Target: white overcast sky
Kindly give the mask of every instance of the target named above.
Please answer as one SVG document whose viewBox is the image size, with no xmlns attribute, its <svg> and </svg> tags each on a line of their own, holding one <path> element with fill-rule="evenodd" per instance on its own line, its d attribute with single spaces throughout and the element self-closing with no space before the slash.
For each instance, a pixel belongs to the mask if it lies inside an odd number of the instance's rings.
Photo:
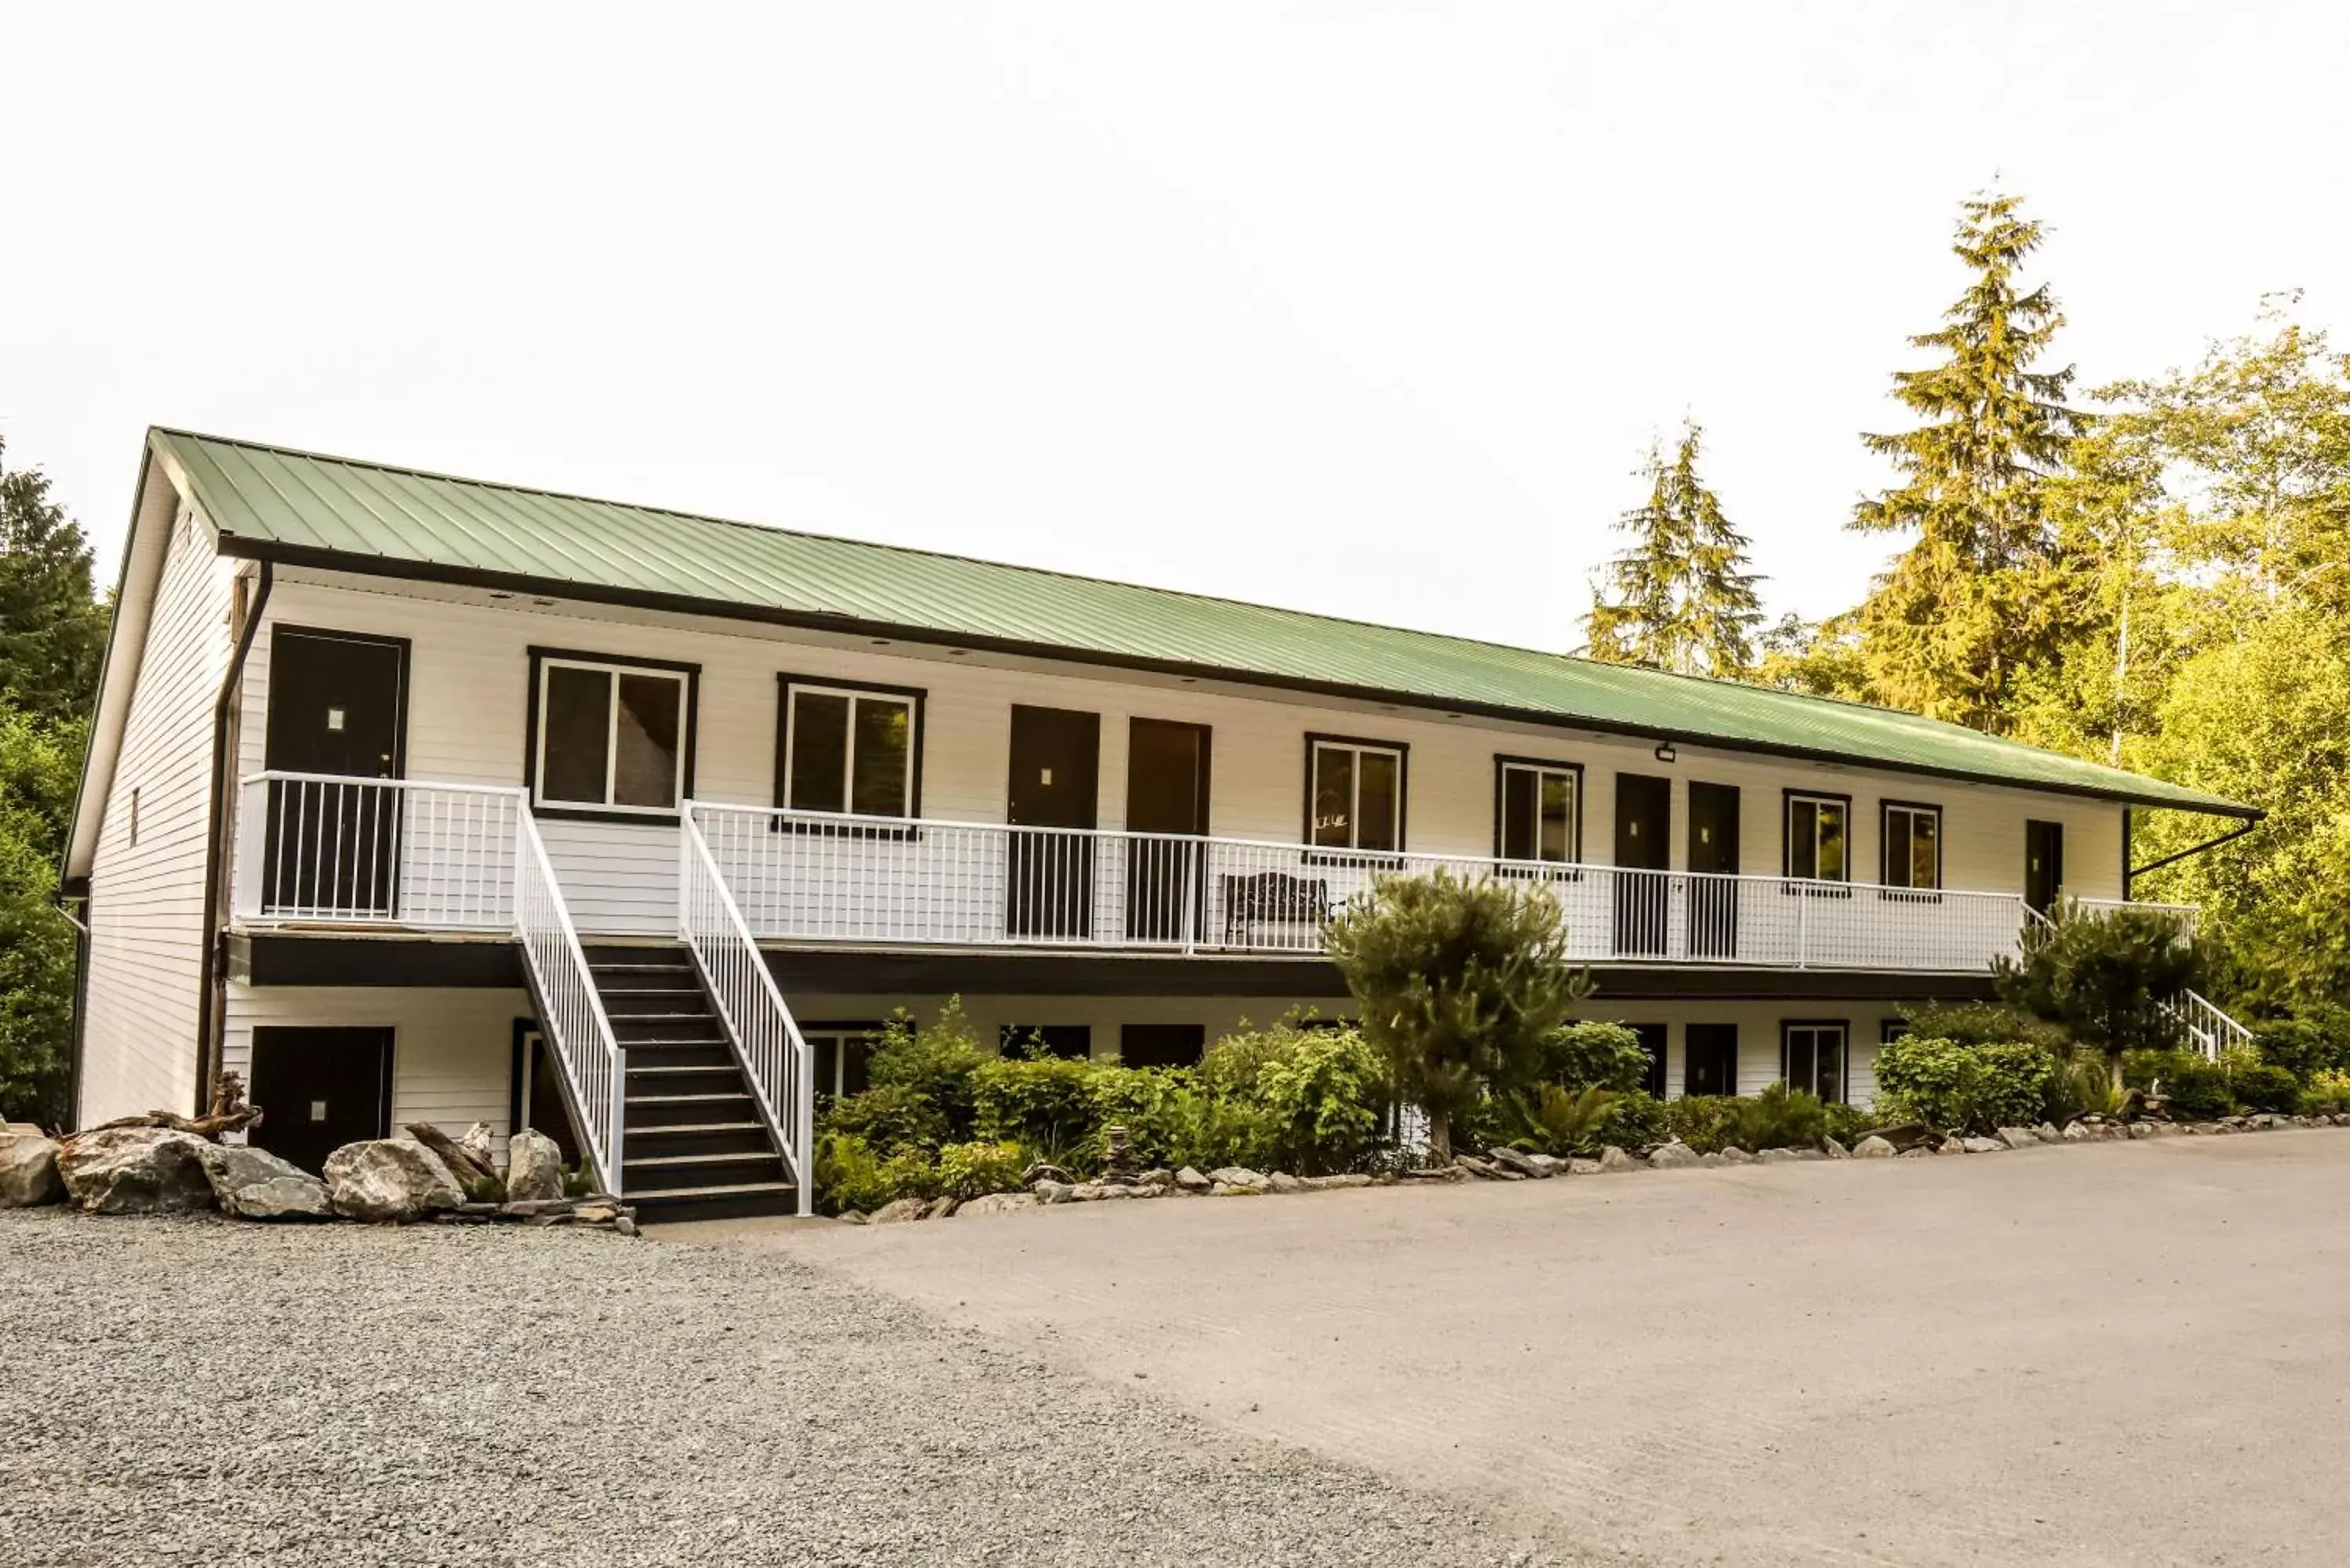
<svg viewBox="0 0 2350 1568">
<path fill-rule="evenodd" d="M 1887 545 L 1842 531 L 1854 497 L 1886 478 L 1856 433 L 1900 424 L 1887 379 L 1961 284 L 1946 245 L 1957 201 L 1998 173 L 2054 226 L 2043 263 L 2072 321 L 2060 348 L 2090 381 L 2162 369 L 2247 326 L 2264 290 L 2305 286 L 2304 314 L 2350 336 L 2349 26 L 2342 5 L 2107 3 L 1138 5 L 388 7 L 0 4 L 0 421 L 11 462 L 44 465 L 114 572 L 144 427 L 151 422 L 1560 649 L 1570 646 L 1646 443 L 1692 411 L 1711 431 L 1711 478 L 1754 545 L 1772 606 L 1820 615 L 1853 601 Z"/>
</svg>

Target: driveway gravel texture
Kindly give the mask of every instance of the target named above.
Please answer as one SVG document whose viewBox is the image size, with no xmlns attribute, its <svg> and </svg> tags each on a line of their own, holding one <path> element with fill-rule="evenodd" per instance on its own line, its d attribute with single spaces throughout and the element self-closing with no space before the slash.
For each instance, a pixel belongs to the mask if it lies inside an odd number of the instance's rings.
<svg viewBox="0 0 2350 1568">
<path fill-rule="evenodd" d="M 1209 1426 L 1155 1398 L 1146 1378 L 1099 1379 L 1048 1366 L 1034 1348 L 962 1329 L 791 1257 L 549 1229 L 266 1227 L 213 1219 L 99 1219 L 54 1210 L 0 1211 L 0 1564 L 953 1564 L 1288 1565 L 1520 1564 L 1554 1562 L 1467 1511 L 1347 1464 Z"/>
</svg>

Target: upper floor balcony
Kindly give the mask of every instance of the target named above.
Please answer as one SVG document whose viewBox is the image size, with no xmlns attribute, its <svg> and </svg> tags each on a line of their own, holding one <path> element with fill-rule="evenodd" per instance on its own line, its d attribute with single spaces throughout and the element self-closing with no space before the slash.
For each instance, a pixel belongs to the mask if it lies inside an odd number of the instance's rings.
<svg viewBox="0 0 2350 1568">
<path fill-rule="evenodd" d="M 1569 957 L 1582 963 L 1981 974 L 2038 917 L 2021 894 L 1475 857 L 1339 850 L 1252 839 L 799 812 L 694 801 L 673 826 L 681 857 L 699 840 L 752 937 L 765 946 L 1147 952 L 1190 956 L 1318 957 L 1328 921 L 1371 895 L 1379 877 L 1438 871 L 1543 888 L 1562 907 Z M 516 870 L 527 850 L 530 807 L 520 788 L 264 772 L 243 781 L 232 898 L 233 917 L 244 929 L 356 929 L 505 933 L 515 927 Z M 607 934 L 591 911 L 621 902 L 609 882 L 628 881 L 634 898 L 677 898 L 675 871 L 650 895 L 643 857 L 571 856 L 556 871 L 585 936 Z"/>
</svg>

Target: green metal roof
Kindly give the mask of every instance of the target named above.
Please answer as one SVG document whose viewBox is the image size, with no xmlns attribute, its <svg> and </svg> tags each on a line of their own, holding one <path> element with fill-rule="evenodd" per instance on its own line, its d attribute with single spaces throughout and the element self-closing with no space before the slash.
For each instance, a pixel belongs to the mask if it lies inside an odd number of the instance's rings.
<svg viewBox="0 0 2350 1568">
<path fill-rule="evenodd" d="M 2260 814 L 2224 798 L 1896 711 L 1244 603 L 453 477 L 161 429 L 150 438 L 223 535 L 224 553 L 447 581 L 564 591 L 567 596 L 841 628 L 887 628 L 909 638 L 1170 670 L 1496 715 L 2245 816 Z"/>
</svg>

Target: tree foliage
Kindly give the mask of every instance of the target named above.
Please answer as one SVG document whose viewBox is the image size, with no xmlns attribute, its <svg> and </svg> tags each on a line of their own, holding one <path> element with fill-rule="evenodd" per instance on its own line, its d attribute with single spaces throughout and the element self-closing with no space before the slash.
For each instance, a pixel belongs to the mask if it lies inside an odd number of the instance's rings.
<svg viewBox="0 0 2350 1568">
<path fill-rule="evenodd" d="M 1440 1163 L 1450 1161 L 1451 1125 L 1474 1111 L 1487 1091 L 1508 1093 L 1534 1083 L 1544 1066 L 1545 1046 L 1588 990 L 1587 981 L 1565 961 L 1565 929 L 1557 903 L 1541 886 L 1461 878 L 1440 868 L 1429 876 L 1383 877 L 1371 899 L 1334 920 L 1326 938 L 1328 950 L 1357 1003 L 1364 1036 L 1387 1061 L 1399 1096 L 1429 1112 L 1430 1148 Z"/>
<path fill-rule="evenodd" d="M 94 596 L 92 555 L 82 532 L 48 496 L 49 482 L 38 469 L 6 469 L 5 443 L 0 443 L 0 698 L 41 720 L 68 722 L 86 717 L 93 696 L 106 637 L 107 612 Z"/>
<path fill-rule="evenodd" d="M 1753 631 L 1762 618 L 1755 576 L 1749 568 L 1749 540 L 1731 524 L 1715 493 L 1705 485 L 1697 470 L 1703 433 L 1700 426 L 1687 421 L 1671 463 L 1654 447 L 1642 472 L 1651 489 L 1648 501 L 1622 516 L 1617 526 L 1634 542 L 1611 560 L 1585 625 L 1590 657 L 1607 662 L 1633 663 L 1681 673 L 1742 677 L 1753 661 Z"/>
<path fill-rule="evenodd" d="M 2074 1042 L 2117 1058 L 2125 1051 L 2156 1047 L 2170 1042 L 2173 1031 L 2164 1011 L 2186 991 L 2199 987 L 2206 974 L 2201 951 L 2178 917 L 2160 910 L 2126 909 L 2087 912 L 2067 903 L 2048 922 L 2028 924 L 2018 957 L 1994 960 L 1994 981 L 2002 1002 L 2064 1026 Z"/>
</svg>

